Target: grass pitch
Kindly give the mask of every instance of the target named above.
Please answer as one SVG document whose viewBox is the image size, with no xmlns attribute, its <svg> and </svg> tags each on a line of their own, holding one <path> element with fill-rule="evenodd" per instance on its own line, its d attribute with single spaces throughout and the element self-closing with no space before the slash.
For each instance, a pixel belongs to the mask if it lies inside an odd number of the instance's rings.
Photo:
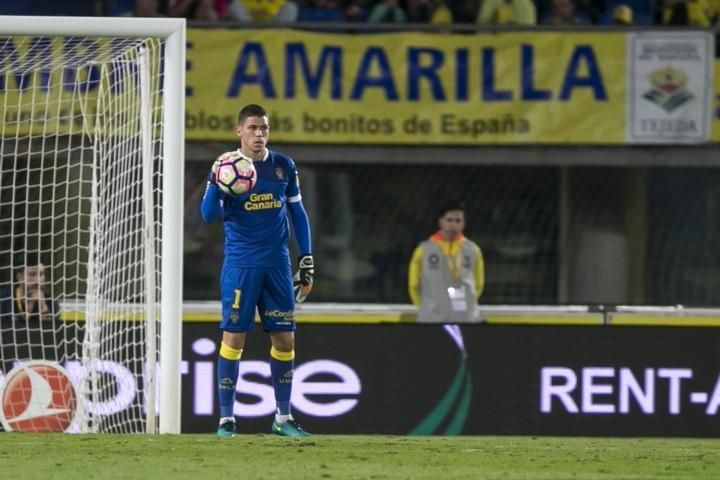
<svg viewBox="0 0 720 480">
<path fill-rule="evenodd" d="M 267 435 L 242 435 L 229 439 L 220 439 L 212 435 L 149 436 L 143 435 L 83 435 L 2 433 L 0 437 L 0 477 L 6 479 L 139 479 L 162 480 L 196 479 L 209 480 L 231 478 L 255 480 L 346 479 L 521 479 L 525 480 L 600 479 L 720 479 L 720 440 L 571 438 L 541 437 L 437 437 L 341 436 L 317 435 L 303 439 L 289 439 Z"/>
</svg>

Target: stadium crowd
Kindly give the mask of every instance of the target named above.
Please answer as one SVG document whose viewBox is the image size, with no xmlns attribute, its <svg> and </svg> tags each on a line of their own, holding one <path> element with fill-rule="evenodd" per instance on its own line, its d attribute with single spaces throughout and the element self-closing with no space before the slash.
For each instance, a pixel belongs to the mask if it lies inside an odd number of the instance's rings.
<svg viewBox="0 0 720 480">
<path fill-rule="evenodd" d="M 182 17 L 200 21 L 257 22 L 353 22 L 386 23 L 456 23 L 490 25 L 541 25 L 564 26 L 599 25 L 663 25 L 705 27 L 717 26 L 720 19 L 720 0 L 3 0 L 0 4 L 0 15 L 141 16 L 145 17 L 158 16 Z"/>
</svg>

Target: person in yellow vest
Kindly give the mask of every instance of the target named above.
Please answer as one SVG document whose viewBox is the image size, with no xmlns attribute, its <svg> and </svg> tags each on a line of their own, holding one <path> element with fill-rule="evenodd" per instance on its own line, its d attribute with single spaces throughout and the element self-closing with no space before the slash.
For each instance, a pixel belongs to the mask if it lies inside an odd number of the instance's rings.
<svg viewBox="0 0 720 480">
<path fill-rule="evenodd" d="M 446 1 L 447 0 L 406 0 L 407 7 L 408 19 L 410 23 L 448 24 L 453 22 L 453 18 L 452 13 Z"/>
<path fill-rule="evenodd" d="M 417 246 L 411 258 L 408 275 L 408 291 L 413 304 L 419 307 L 418 322 L 425 323 L 431 322 L 452 323 L 472 322 L 481 320 L 477 302 L 483 291 L 484 285 L 484 261 L 480 247 L 463 235 L 465 224 L 465 205 L 461 202 L 451 202 L 442 206 L 438 213 L 438 231 Z"/>
</svg>

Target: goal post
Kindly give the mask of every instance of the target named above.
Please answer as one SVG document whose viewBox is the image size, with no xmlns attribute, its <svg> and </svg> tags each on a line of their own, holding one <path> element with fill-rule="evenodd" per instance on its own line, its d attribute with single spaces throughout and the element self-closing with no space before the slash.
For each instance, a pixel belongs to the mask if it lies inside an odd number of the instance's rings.
<svg viewBox="0 0 720 480">
<path fill-rule="evenodd" d="M 82 404 L 73 427 L 74 431 L 180 433 L 180 399 L 182 310 L 185 54 L 185 19 L 0 16 L 0 275 L 0 302 L 13 310 L 0 318 L 0 392 L 9 369 L 30 360 L 53 361 L 64 366 L 76 387 Z M 84 318 L 36 318 L 19 307 L 34 304 L 27 293 L 23 295 L 16 271 L 33 257 L 49 267 L 47 290 L 50 297 L 83 306 Z M 14 425 L 7 412 L 0 412 L 5 429 Z"/>
</svg>

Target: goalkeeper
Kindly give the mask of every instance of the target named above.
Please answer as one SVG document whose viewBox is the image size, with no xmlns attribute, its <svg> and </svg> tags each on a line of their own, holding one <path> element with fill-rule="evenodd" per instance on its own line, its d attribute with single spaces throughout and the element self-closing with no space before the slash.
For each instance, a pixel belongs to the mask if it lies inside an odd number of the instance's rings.
<svg viewBox="0 0 720 480">
<path fill-rule="evenodd" d="M 236 153 L 252 160 L 257 173 L 257 182 L 251 191 L 238 196 L 224 195 L 216 184 L 215 173 L 218 162 L 214 162 L 201 204 L 201 215 L 207 224 L 222 216 L 225 236 L 224 259 L 220 283 L 222 308 L 222 342 L 220 347 L 217 371 L 220 413 L 218 436 L 234 436 L 235 422 L 233 411 L 239 367 L 247 333 L 253 329 L 256 309 L 260 316 L 263 330 L 269 333 L 271 345 L 270 354 L 271 373 L 276 402 L 276 414 L 271 428 L 274 433 L 285 436 L 308 436 L 291 415 L 290 405 L 294 360 L 295 303 L 304 301 L 312 288 L 314 272 L 309 221 L 302 202 L 296 167 L 291 158 L 267 148 L 270 126 L 265 108 L 251 103 L 239 112 L 236 133 L 240 140 L 240 147 Z M 293 279 L 288 245 L 290 230 L 289 215 L 299 249 L 298 272 Z"/>
</svg>

